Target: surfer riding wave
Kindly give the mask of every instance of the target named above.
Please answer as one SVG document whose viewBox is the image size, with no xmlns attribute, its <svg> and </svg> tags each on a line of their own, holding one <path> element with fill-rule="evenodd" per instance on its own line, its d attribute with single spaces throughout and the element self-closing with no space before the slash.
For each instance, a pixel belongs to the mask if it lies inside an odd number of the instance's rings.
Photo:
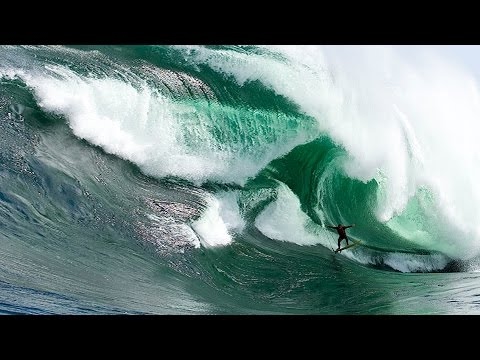
<svg viewBox="0 0 480 360">
<path fill-rule="evenodd" d="M 348 247 L 349 243 L 349 241 L 347 236 L 346 233 L 346 229 L 355 226 L 355 224 L 350 225 L 346 226 L 342 225 L 343 224 L 338 224 L 338 226 L 328 226 L 328 225 L 325 227 L 331 228 L 336 230 L 339 235 L 338 242 L 338 248 L 336 249 L 336 253 L 337 251 L 341 251 L 340 245 L 342 240 L 345 239 Z"/>
</svg>

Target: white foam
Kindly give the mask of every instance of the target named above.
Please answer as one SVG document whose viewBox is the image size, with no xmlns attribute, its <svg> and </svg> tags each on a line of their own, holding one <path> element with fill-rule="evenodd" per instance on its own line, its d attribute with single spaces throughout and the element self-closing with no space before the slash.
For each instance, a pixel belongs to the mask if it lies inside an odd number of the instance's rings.
<svg viewBox="0 0 480 360">
<path fill-rule="evenodd" d="M 218 201 L 219 205 L 219 212 L 223 221 L 228 229 L 237 232 L 242 232 L 245 226 L 245 221 L 242 217 L 238 203 L 238 191 L 232 191 L 230 192 L 220 192 L 215 195 Z"/>
<path fill-rule="evenodd" d="M 65 116 L 75 135 L 101 147 L 106 151 L 135 163 L 147 174 L 158 177 L 172 175 L 188 179 L 197 184 L 210 180 L 242 185 L 271 161 L 306 140 L 307 135 L 287 133 L 273 144 L 262 140 L 252 149 L 248 139 L 244 145 L 241 139 L 233 139 L 230 143 L 222 144 L 215 139 L 212 115 L 207 110 L 201 111 L 201 99 L 193 102 L 174 100 L 159 92 L 166 87 L 159 83 L 158 88 L 125 69 L 121 79 L 107 77 L 81 76 L 69 69 L 61 66 L 49 65 L 42 70 L 4 69 L 0 71 L 0 76 L 22 78 L 33 90 L 39 104 L 44 110 Z M 206 95 L 210 101 L 215 102 L 206 84 L 183 74 L 181 82 L 173 75 L 167 76 L 160 72 L 142 66 L 136 71 L 143 71 L 145 76 L 151 76 L 158 81 L 170 81 L 170 90 L 175 91 L 175 86 L 184 86 L 184 82 L 188 82 L 189 91 Z M 242 109 L 234 109 L 216 105 L 217 110 L 226 110 L 225 116 L 240 119 L 244 116 L 257 116 L 256 111 L 249 114 L 242 113 Z M 222 114 L 213 114 L 218 117 L 215 121 L 220 121 Z M 187 92 L 184 88 L 176 92 Z"/>
<path fill-rule="evenodd" d="M 425 271 L 429 272 L 442 269 L 447 265 L 447 260 L 444 256 L 440 255 L 416 255 L 396 253 L 392 253 L 384 258 L 384 263 L 394 269 L 403 272 L 416 272 L 420 271 L 425 272 Z"/>
<path fill-rule="evenodd" d="M 415 272 L 429 272 L 443 270 L 449 261 L 444 255 L 438 254 L 416 254 L 396 252 L 392 253 L 388 253 L 372 251 L 367 248 L 360 246 L 351 251 L 346 252 L 341 254 L 344 256 L 366 265 L 385 265 L 393 269 L 404 273 Z"/>
<path fill-rule="evenodd" d="M 192 223 L 192 227 L 198 235 L 203 246 L 208 247 L 222 246 L 230 244 L 233 240 L 232 235 L 235 232 L 241 232 L 246 224 L 241 216 L 237 201 L 236 193 L 220 193 L 217 198 L 213 197 L 207 198 L 208 204 L 207 208 L 198 220 Z"/>
<path fill-rule="evenodd" d="M 103 148 L 108 152 L 129 160 L 140 166 L 147 174 L 160 177 L 171 175 L 177 176 L 200 182 L 212 178 L 225 176 L 228 182 L 228 161 L 223 161 L 224 154 L 214 149 L 193 152 L 184 141 L 181 123 L 185 114 L 192 114 L 196 111 L 188 106 L 173 102 L 150 87 L 146 83 L 132 84 L 120 80 L 108 78 L 100 79 L 82 77 L 65 68 L 53 66 L 49 68 L 50 73 L 25 76 L 18 70 L 17 75 L 23 78 L 34 91 L 40 106 L 47 111 L 65 116 L 75 135 Z M 208 131 L 197 134 L 208 144 L 210 140 Z"/>
<path fill-rule="evenodd" d="M 324 230 L 322 234 L 317 233 L 322 230 L 318 225 L 314 225 L 310 218 L 301 210 L 301 205 L 297 196 L 284 184 L 280 183 L 277 189 L 277 199 L 266 206 L 255 220 L 255 225 L 260 232 L 271 239 L 292 242 L 301 245 L 312 245 L 322 243 L 325 245 L 331 246 L 328 235 Z"/>
</svg>

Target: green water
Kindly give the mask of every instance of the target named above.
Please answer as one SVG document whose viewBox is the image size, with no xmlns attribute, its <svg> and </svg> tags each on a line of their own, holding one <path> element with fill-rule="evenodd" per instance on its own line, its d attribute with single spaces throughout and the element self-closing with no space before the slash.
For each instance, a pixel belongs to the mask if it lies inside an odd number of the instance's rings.
<svg viewBox="0 0 480 360">
<path fill-rule="evenodd" d="M 323 127 L 320 119 L 308 114 L 295 102 L 262 82 L 260 60 L 290 66 L 281 55 L 258 47 L 206 47 L 218 53 L 219 65 L 198 57 L 197 50 L 165 46 L 19 47 L 4 47 L 0 54 L 0 313 L 53 314 L 115 313 L 194 314 L 449 314 L 478 312 L 476 258 L 465 261 L 452 257 L 446 245 L 431 243 L 435 237 L 428 229 L 433 220 L 424 210 L 433 193 L 423 189 L 409 202 L 405 212 L 385 222 L 379 220 L 375 210 L 383 187 L 378 178 L 364 181 L 349 176 L 343 166 L 349 154 Z M 364 244 L 335 255 L 333 251 L 338 236 L 323 225 L 357 223 L 347 234 Z M 250 70 L 244 83 L 223 68 L 237 64 Z M 242 57 L 229 57 L 232 51 Z"/>
</svg>

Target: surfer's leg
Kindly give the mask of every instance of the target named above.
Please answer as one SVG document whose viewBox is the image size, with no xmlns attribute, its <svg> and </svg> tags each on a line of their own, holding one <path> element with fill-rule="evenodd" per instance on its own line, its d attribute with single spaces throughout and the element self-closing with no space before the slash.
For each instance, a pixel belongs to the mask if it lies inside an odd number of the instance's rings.
<svg viewBox="0 0 480 360">
<path fill-rule="evenodd" d="M 345 239 L 348 247 L 349 244 L 348 241 L 348 237 L 345 237 Z"/>
<path fill-rule="evenodd" d="M 340 236 L 338 239 L 338 248 L 339 250 L 341 246 L 341 242 L 342 238 Z"/>
</svg>

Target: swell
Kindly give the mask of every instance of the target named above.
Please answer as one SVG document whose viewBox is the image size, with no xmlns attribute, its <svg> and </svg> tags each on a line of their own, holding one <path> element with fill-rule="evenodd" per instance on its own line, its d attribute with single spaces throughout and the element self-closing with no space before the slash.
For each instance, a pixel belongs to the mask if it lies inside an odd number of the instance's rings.
<svg viewBox="0 0 480 360">
<path fill-rule="evenodd" d="M 179 227 L 197 217 L 204 202 L 200 196 L 203 192 L 191 186 L 186 187 L 180 183 L 162 183 L 146 176 L 134 165 L 111 155 L 75 137 L 65 123 L 43 112 L 32 99 L 32 95 L 21 84 L 13 100 L 0 107 L 2 143 L 1 153 L 2 176 L 0 180 L 0 235 L 3 243 L 0 249 L 2 281 L 16 285 L 10 289 L 25 288 L 25 313 L 38 313 L 38 297 L 45 296 L 44 308 L 59 314 L 58 303 L 66 304 L 64 310 L 76 313 L 97 311 L 110 313 L 127 312 L 181 313 L 209 311 L 210 307 L 186 291 L 182 274 L 188 275 L 191 269 L 180 261 L 177 254 L 194 247 L 193 240 L 180 232 Z M 84 303 L 84 308 L 75 308 L 68 303 L 70 298 Z M 170 205 L 168 214 L 162 213 L 157 203 Z M 156 282 L 151 279 L 151 271 L 157 271 Z M 150 217 L 154 210 L 158 218 L 155 222 Z M 49 307 L 50 301 L 58 306 Z M 23 107 L 11 105 L 21 103 Z M 172 277 L 173 268 L 177 275 Z"/>
<path fill-rule="evenodd" d="M 328 80 L 330 76 L 316 73 L 312 67 L 298 66 L 288 53 L 260 47 L 97 47 L 76 49 L 61 47 L 8 48 L 1 70 L 3 88 L 15 105 L 5 105 L 6 135 L 23 116 L 27 122 L 25 148 L 12 150 L 5 163 L 14 163 L 14 157 L 31 148 L 30 160 L 17 160 L 26 164 L 21 171 L 33 173 L 24 203 L 42 204 L 24 212 L 51 219 L 53 232 L 62 233 L 72 220 L 79 227 L 73 231 L 92 233 L 106 225 L 106 238 L 115 237 L 121 227 L 125 243 L 132 237 L 153 244 L 156 252 L 170 254 L 196 247 L 229 244 L 246 231 L 258 229 L 264 235 L 302 245 L 321 244 L 328 248 L 336 238 L 323 225 L 343 222 L 360 224 L 352 231 L 352 236 L 363 241 L 365 245 L 352 253 L 351 258 L 362 263 L 385 265 L 401 271 L 431 271 L 443 268 L 452 256 L 458 256 L 448 236 L 417 231 L 416 224 L 432 229 L 427 210 L 437 195 L 426 186 L 409 195 L 403 209 L 392 211 L 391 216 L 383 217 L 379 209 L 391 200 L 390 178 L 380 171 L 366 176 L 352 170 L 354 148 L 347 146 L 329 125 L 336 118 L 327 105 L 321 112 L 299 98 L 305 91 L 299 78 L 303 71 Z M 316 89 L 310 76 L 305 86 L 312 92 L 334 93 L 321 100 L 338 103 L 336 90 L 327 80 L 327 86 Z M 399 141 L 408 143 L 411 158 L 416 152 L 416 144 L 407 123 Z M 290 67 L 292 76 L 277 84 L 265 64 L 279 71 Z M 80 149 L 73 146 L 70 132 L 85 141 Z M 102 165 L 104 155 L 118 168 L 115 172 Z M 160 198 L 154 188 L 163 182 L 162 194 L 169 193 L 171 197 Z M 34 193 L 42 194 L 50 200 L 28 199 Z M 283 220 L 286 226 L 275 230 L 275 220 Z M 187 265 L 177 259 L 176 267 L 188 269 Z M 125 173 L 125 178 L 116 178 L 116 173 Z M 13 201 L 6 191 L 5 202 Z M 23 193 L 18 189 L 11 189 L 10 193 Z M 218 229 L 213 236 L 208 229 Z M 36 145 L 34 138 L 43 139 Z M 8 116 L 18 116 L 13 122 Z M 141 195 L 132 189 L 146 192 Z"/>
</svg>

